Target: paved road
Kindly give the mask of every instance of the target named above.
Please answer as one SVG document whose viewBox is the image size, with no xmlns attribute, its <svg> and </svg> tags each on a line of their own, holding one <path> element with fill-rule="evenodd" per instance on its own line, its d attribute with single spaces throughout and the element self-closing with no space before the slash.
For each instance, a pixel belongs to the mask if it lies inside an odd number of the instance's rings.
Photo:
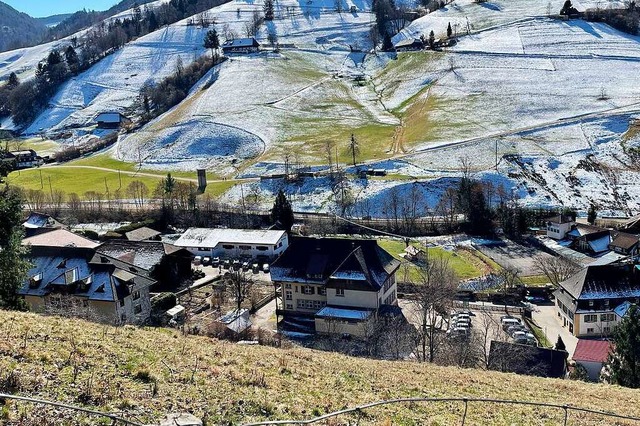
<svg viewBox="0 0 640 426">
<path fill-rule="evenodd" d="M 557 310 L 555 306 L 538 306 L 538 310 L 534 311 L 532 317 L 535 323 L 542 328 L 546 335 L 548 340 L 554 345 L 557 340 L 559 334 L 565 344 L 570 357 L 572 357 L 575 351 L 578 339 L 569 332 L 568 328 L 563 327 L 557 315 Z"/>
<path fill-rule="evenodd" d="M 254 313 L 251 319 L 253 324 L 253 328 L 256 329 L 262 328 L 268 330 L 276 331 L 276 318 L 275 314 L 276 308 L 276 303 L 274 299 L 266 305 Z"/>
</svg>

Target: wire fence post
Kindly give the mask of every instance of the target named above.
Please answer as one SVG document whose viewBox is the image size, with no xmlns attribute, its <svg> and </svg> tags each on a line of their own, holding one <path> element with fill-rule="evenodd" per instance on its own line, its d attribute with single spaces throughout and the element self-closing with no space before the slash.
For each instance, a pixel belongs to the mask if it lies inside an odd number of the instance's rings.
<svg viewBox="0 0 640 426">
<path fill-rule="evenodd" d="M 468 406 L 468 399 L 464 398 L 466 399 L 463 399 L 464 405 L 464 410 L 462 420 L 462 426 L 466 425 L 465 424 L 467 412 Z"/>
<path fill-rule="evenodd" d="M 564 426 L 567 426 L 568 424 L 568 416 L 569 412 L 568 407 L 567 405 L 563 405 L 564 413 Z"/>
</svg>

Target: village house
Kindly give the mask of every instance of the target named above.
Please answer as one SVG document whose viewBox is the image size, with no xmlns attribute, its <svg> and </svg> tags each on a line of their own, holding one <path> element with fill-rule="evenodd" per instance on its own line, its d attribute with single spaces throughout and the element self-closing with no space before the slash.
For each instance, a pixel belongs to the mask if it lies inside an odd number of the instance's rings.
<svg viewBox="0 0 640 426">
<path fill-rule="evenodd" d="M 96 257 L 97 243 L 65 230 L 60 229 L 27 238 L 22 243 L 30 247 L 29 261 L 33 266 L 29 271 L 27 280 L 19 291 L 32 311 L 71 315 L 96 321 L 114 324 L 130 323 L 141 324 L 148 320 L 151 309 L 149 290 L 155 281 L 138 273 L 131 271 L 128 264 L 115 265 Z"/>
<path fill-rule="evenodd" d="M 640 270 L 635 266 L 628 264 L 610 264 L 602 265 L 588 266 L 561 283 L 554 293 L 556 300 L 557 313 L 563 324 L 574 335 L 578 337 L 584 337 L 609 336 L 619 321 L 616 309 L 627 302 L 638 303 L 640 296 Z"/>
<path fill-rule="evenodd" d="M 153 291 L 173 291 L 191 274 L 191 255 L 188 251 L 178 247 L 158 241 L 142 241 L 110 240 L 97 247 L 93 261 L 94 263 L 110 264 L 148 278 L 154 281 Z"/>
<path fill-rule="evenodd" d="M 575 224 L 575 221 L 572 217 L 560 214 L 547 219 L 546 226 L 547 233 L 547 237 L 557 240 L 562 240 L 572 228 Z"/>
<path fill-rule="evenodd" d="M 39 213 L 35 212 L 31 212 L 23 224 L 24 231 L 26 237 L 32 236 L 39 233 L 48 232 L 54 229 L 60 229 L 64 227 L 64 225 L 57 221 L 52 217 L 46 214 Z"/>
<path fill-rule="evenodd" d="M 394 46 L 394 48 L 397 52 L 422 50 L 424 47 L 424 43 L 421 39 L 417 38 L 407 38 L 397 42 Z"/>
<path fill-rule="evenodd" d="M 256 230 L 209 228 L 189 228 L 180 238 L 174 242 L 174 245 L 185 249 L 195 256 L 205 256 L 225 258 L 252 258 L 269 260 L 275 258 L 285 251 L 289 244 L 287 232 L 280 230 Z"/>
<path fill-rule="evenodd" d="M 600 376 L 603 366 L 607 360 L 609 354 L 612 348 L 612 343 L 607 340 L 599 340 L 579 339 L 574 353 L 572 357 L 573 361 L 584 368 L 590 380 L 595 382 L 599 381 Z"/>
<path fill-rule="evenodd" d="M 117 129 L 121 127 L 125 127 L 129 126 L 133 123 L 129 118 L 118 112 L 112 111 L 107 111 L 98 114 L 95 119 L 98 128 L 105 129 Z"/>
<path fill-rule="evenodd" d="M 612 240 L 609 245 L 609 249 L 616 253 L 634 257 L 638 256 L 640 249 L 640 240 L 638 236 L 629 233 L 613 231 L 612 234 Z"/>
<path fill-rule="evenodd" d="M 277 302 L 277 313 L 284 316 L 285 320 L 293 321 L 297 318 L 307 322 L 318 333 L 332 333 L 362 336 L 366 334 L 368 328 L 378 317 L 380 310 L 389 305 L 397 305 L 396 272 L 401 264 L 379 246 L 375 240 L 293 237 L 289 248 L 271 267 L 271 278 L 275 285 L 280 287 L 282 292 L 281 300 Z"/>
<path fill-rule="evenodd" d="M 11 151 L 5 153 L 5 158 L 4 156 L 3 161 L 7 162 L 12 163 L 14 169 L 22 169 L 40 166 L 44 164 L 44 159 L 37 154 L 32 148 L 27 150 Z"/>
<path fill-rule="evenodd" d="M 250 38 L 242 38 L 224 41 L 222 45 L 222 49 L 225 54 L 232 53 L 254 53 L 259 51 L 260 45 L 258 41 L 252 37 Z"/>
</svg>

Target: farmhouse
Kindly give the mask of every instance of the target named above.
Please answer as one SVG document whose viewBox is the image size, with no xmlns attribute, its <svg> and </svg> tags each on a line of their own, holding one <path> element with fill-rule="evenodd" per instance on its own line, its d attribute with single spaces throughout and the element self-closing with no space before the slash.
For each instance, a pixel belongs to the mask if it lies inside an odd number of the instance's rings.
<svg viewBox="0 0 640 426">
<path fill-rule="evenodd" d="M 63 230 L 56 230 L 25 239 L 25 243 L 31 247 L 29 262 L 33 265 L 29 272 L 29 277 L 19 292 L 33 311 L 70 315 L 113 324 L 130 323 L 142 324 L 148 319 L 150 312 L 150 304 L 149 289 L 156 281 L 130 270 L 131 264 L 123 263 L 118 266 L 95 257 L 97 243 Z"/>
<path fill-rule="evenodd" d="M 36 151 L 29 149 L 28 150 L 10 151 L 6 153 L 3 160 L 12 163 L 15 169 L 21 169 L 40 166 L 40 165 L 44 164 L 43 158 L 37 155 Z"/>
<path fill-rule="evenodd" d="M 399 52 L 402 51 L 412 51 L 419 50 L 423 49 L 424 45 L 423 41 L 418 38 L 407 38 L 397 42 L 394 46 L 395 50 Z"/>
<path fill-rule="evenodd" d="M 235 229 L 203 228 L 189 228 L 173 245 L 184 248 L 194 255 L 230 258 L 256 258 L 273 259 L 285 251 L 289 243 L 287 232 L 278 230 L 257 230 Z"/>
<path fill-rule="evenodd" d="M 252 38 L 245 38 L 229 40 L 225 41 L 222 45 L 222 49 L 225 54 L 230 53 L 254 53 L 259 51 L 260 45 L 255 38 L 251 37 Z"/>
<path fill-rule="evenodd" d="M 640 270 L 632 265 L 626 264 L 588 266 L 561 283 L 558 290 L 554 292 L 556 299 L 557 314 L 572 334 L 578 337 L 589 336 L 593 337 L 610 335 L 619 320 L 616 314 L 616 309 L 627 302 L 637 303 L 640 297 Z"/>
<path fill-rule="evenodd" d="M 369 325 L 376 321 L 381 308 L 397 304 L 396 272 L 400 265 L 391 255 L 379 247 L 375 240 L 363 240 L 328 238 L 314 238 L 294 237 L 291 242 L 291 246 L 271 267 L 271 280 L 282 289 L 282 300 L 277 301 L 277 312 L 287 318 L 313 319 L 313 324 L 316 332 L 347 334 L 358 336 L 364 335 Z"/>
<path fill-rule="evenodd" d="M 98 128 L 107 129 L 115 129 L 128 126 L 132 123 L 130 119 L 122 114 L 118 112 L 109 111 L 107 112 L 103 112 L 97 115 L 95 119 L 97 123 Z"/>
</svg>

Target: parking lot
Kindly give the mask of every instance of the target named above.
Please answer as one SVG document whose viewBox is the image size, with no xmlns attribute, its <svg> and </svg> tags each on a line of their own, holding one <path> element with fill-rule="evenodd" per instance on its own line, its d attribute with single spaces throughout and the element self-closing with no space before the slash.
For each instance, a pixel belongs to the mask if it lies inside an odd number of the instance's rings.
<svg viewBox="0 0 640 426">
<path fill-rule="evenodd" d="M 498 244 L 489 244 L 477 245 L 477 249 L 489 257 L 503 267 L 507 267 L 514 268 L 519 271 L 522 276 L 527 276 L 538 275 L 539 273 L 536 269 L 537 257 L 548 258 L 553 256 L 526 242 L 516 242 L 504 239 Z"/>
</svg>

